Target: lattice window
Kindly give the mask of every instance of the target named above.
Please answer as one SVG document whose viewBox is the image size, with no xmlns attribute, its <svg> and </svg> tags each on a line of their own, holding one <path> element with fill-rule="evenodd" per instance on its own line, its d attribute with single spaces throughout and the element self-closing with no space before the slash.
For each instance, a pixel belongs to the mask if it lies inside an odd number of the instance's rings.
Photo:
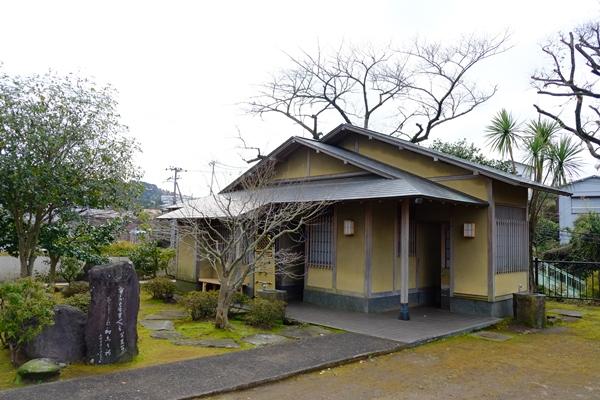
<svg viewBox="0 0 600 400">
<path fill-rule="evenodd" d="M 496 273 L 527 272 L 529 267 L 528 250 L 528 229 L 526 217 L 526 210 L 522 208 L 503 206 L 496 206 Z"/>
<path fill-rule="evenodd" d="M 326 213 L 312 220 L 306 227 L 307 253 L 306 251 L 307 263 L 312 267 L 331 269 L 334 264 L 334 223 L 332 213 Z"/>
</svg>

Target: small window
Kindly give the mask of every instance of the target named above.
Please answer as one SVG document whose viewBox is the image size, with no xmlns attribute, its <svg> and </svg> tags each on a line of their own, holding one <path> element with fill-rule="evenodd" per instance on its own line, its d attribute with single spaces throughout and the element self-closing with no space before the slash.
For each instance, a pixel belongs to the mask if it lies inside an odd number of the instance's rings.
<svg viewBox="0 0 600 400">
<path fill-rule="evenodd" d="M 317 217 L 307 224 L 306 229 L 307 252 L 306 256 L 308 265 L 312 267 L 330 269 L 334 264 L 333 256 L 334 234 L 334 224 L 332 212 Z"/>
</svg>

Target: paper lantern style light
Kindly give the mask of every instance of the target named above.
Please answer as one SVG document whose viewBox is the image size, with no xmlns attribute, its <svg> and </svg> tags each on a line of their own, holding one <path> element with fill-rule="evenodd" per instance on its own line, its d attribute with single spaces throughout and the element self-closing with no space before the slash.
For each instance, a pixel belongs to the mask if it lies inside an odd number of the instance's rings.
<svg viewBox="0 0 600 400">
<path fill-rule="evenodd" d="M 354 221 L 352 220 L 344 220 L 344 235 L 346 236 L 350 236 L 354 235 L 354 230 L 355 232 L 354 225 Z"/>
<path fill-rule="evenodd" d="M 475 223 L 464 223 L 463 230 L 463 236 L 466 238 L 474 238 L 475 236 Z"/>
</svg>

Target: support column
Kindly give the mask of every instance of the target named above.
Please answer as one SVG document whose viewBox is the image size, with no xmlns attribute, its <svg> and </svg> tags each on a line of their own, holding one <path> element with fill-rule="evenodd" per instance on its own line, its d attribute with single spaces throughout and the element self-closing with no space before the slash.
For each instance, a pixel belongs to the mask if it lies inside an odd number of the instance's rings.
<svg viewBox="0 0 600 400">
<path fill-rule="evenodd" d="M 400 268 L 401 290 L 401 299 L 399 320 L 409 320 L 408 298 L 409 284 L 409 240 L 410 236 L 409 229 L 409 215 L 410 199 L 404 199 L 401 204 L 400 233 Z"/>
</svg>

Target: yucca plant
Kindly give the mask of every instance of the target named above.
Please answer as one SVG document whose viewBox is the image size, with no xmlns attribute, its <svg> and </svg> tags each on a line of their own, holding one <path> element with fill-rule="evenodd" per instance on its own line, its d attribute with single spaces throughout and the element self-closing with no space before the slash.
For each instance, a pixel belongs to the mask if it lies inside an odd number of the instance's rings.
<svg viewBox="0 0 600 400">
<path fill-rule="evenodd" d="M 512 164 L 512 173 L 516 174 L 516 165 L 513 150 L 518 147 L 519 142 L 521 141 L 520 130 L 520 124 L 506 109 L 502 109 L 493 118 L 490 125 L 486 129 L 489 146 L 500 153 L 502 157 L 509 156 Z"/>
</svg>

